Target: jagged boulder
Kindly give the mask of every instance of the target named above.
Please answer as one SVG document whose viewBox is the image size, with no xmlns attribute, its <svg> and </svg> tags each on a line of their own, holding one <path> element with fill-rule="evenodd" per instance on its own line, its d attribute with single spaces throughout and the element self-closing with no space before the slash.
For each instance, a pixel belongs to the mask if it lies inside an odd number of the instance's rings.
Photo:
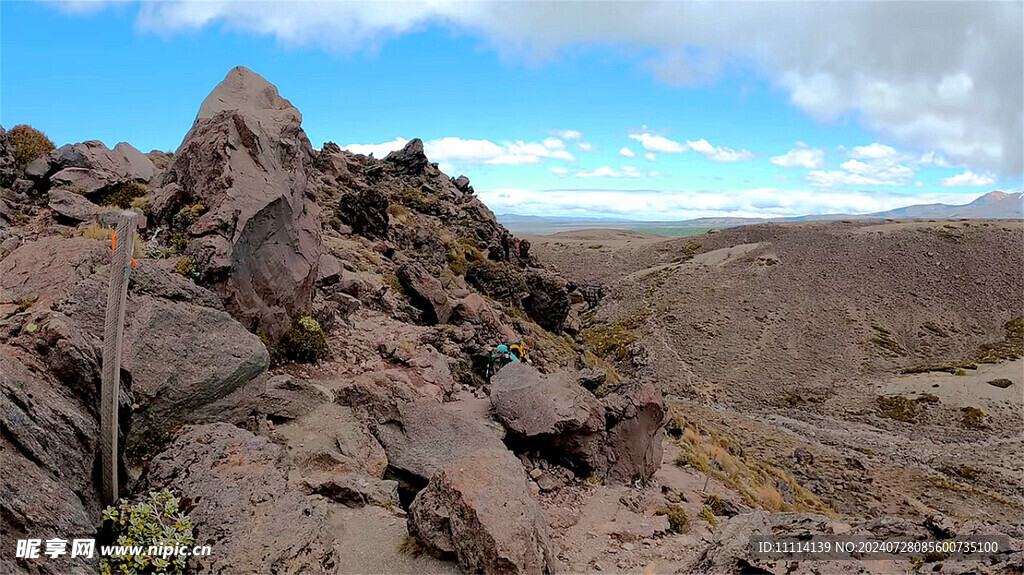
<svg viewBox="0 0 1024 575">
<path fill-rule="evenodd" d="M 77 193 L 64 190 L 59 190 L 55 189 L 50 191 L 48 195 L 48 205 L 59 217 L 76 222 L 80 222 L 92 220 L 99 212 L 101 208 L 90 201 L 82 195 Z"/>
<path fill-rule="evenodd" d="M 398 404 L 397 417 L 376 425 L 375 434 L 385 449 L 390 470 L 400 482 L 403 491 L 414 493 L 421 489 L 441 467 L 469 453 L 482 449 L 505 449 L 499 431 L 465 415 L 444 408 L 442 404 L 430 399 Z"/>
<path fill-rule="evenodd" d="M 422 142 L 419 138 L 415 138 L 407 143 L 402 149 L 391 152 L 385 157 L 385 161 L 389 162 L 396 168 L 399 173 L 410 174 L 419 174 L 425 171 L 429 165 L 429 161 L 424 151 L 424 147 Z"/>
<path fill-rule="evenodd" d="M 336 559 L 326 521 L 327 509 L 322 499 L 309 496 L 288 486 L 288 458 L 283 448 L 267 439 L 226 423 L 185 427 L 170 446 L 153 460 L 145 480 L 147 489 L 169 488 L 193 501 L 196 505 L 190 514 L 197 533 L 216 546 L 209 557 L 194 558 L 190 563 L 191 571 L 202 574 L 255 573 L 266 574 L 333 573 Z"/>
<path fill-rule="evenodd" d="M 181 193 L 161 204 L 165 221 L 171 222 L 176 212 L 187 205 L 201 204 L 208 211 L 188 227 L 190 253 L 198 259 L 205 280 L 220 294 L 229 312 L 251 330 L 279 339 L 288 329 L 296 312 L 310 310 L 320 253 L 319 208 L 307 195 L 307 172 L 312 162 L 312 148 L 301 126 L 301 114 L 263 78 L 244 67 L 234 68 L 203 102 L 195 122 L 178 151 L 167 178 L 169 184 L 180 186 Z"/>
<path fill-rule="evenodd" d="M 532 451 L 584 474 L 619 483 L 627 483 L 637 478 L 648 478 L 661 466 L 664 407 L 660 394 L 653 386 L 623 385 L 600 401 L 582 385 L 595 375 L 589 372 L 562 372 L 544 376 L 534 367 L 524 364 L 509 364 L 491 378 L 491 401 L 496 415 L 509 431 L 506 443 L 515 451 Z"/>
<path fill-rule="evenodd" d="M 665 418 L 666 412 L 661 392 L 652 384 L 627 385 L 605 397 L 603 402 L 607 410 L 608 433 L 605 443 L 605 458 L 608 464 L 604 472 L 605 479 L 624 483 L 638 478 L 647 478 L 657 471 L 662 461 Z"/>
<path fill-rule="evenodd" d="M 179 276 L 163 270 L 154 262 L 142 260 L 133 273 L 126 310 L 125 345 L 122 368 L 130 380 L 133 399 L 138 406 L 132 413 L 132 424 L 126 445 L 129 450 L 147 449 L 153 437 L 166 433 L 187 422 L 217 420 L 227 414 L 223 405 L 213 407 L 217 402 L 257 379 L 269 366 L 269 355 L 262 342 L 218 306 L 215 295 Z M 71 381 L 79 381 L 83 391 L 95 387 L 98 380 L 109 266 L 96 268 L 96 273 L 79 281 L 55 307 L 56 312 L 40 322 L 40 337 L 46 342 L 42 353 L 55 369 Z M 245 395 L 255 403 L 260 397 L 260 390 L 254 389 Z"/>
<path fill-rule="evenodd" d="M 188 303 L 172 302 L 154 298 L 145 298 L 134 311 L 131 323 L 124 336 L 128 344 L 123 366 L 131 373 L 134 400 L 146 414 L 132 429 L 130 437 L 144 433 L 150 428 L 166 430 L 194 418 L 198 409 L 228 395 L 257 378 L 269 367 L 269 355 L 261 341 L 225 312 Z"/>
<path fill-rule="evenodd" d="M 465 572 L 496 573 L 543 573 L 552 571 L 554 567 L 547 526 L 536 502 L 531 498 L 527 485 L 528 479 L 521 463 L 512 453 L 504 449 L 485 449 L 475 451 L 444 465 L 432 478 L 426 488 L 418 494 L 410 507 L 408 521 L 409 531 L 434 555 L 443 558 L 455 558 Z"/>
<path fill-rule="evenodd" d="M 32 300 L 34 309 L 46 309 L 55 301 L 67 295 L 69 289 L 78 282 L 94 273 L 96 269 L 110 261 L 109 247 L 102 242 L 84 238 L 65 238 L 51 235 L 22 245 L 0 261 L 0 296 L 11 301 L 15 299 Z"/>
<path fill-rule="evenodd" d="M 121 142 L 113 149 L 108 149 L 102 142 L 94 140 L 64 146 L 31 162 L 26 168 L 25 175 L 46 189 L 60 189 L 84 195 L 93 195 L 122 182 L 134 182 L 144 184 L 151 182 L 156 174 L 156 170 L 150 159 L 127 143 Z"/>
<path fill-rule="evenodd" d="M 387 196 L 373 187 L 359 190 L 352 190 L 343 194 L 336 209 L 336 214 L 341 222 L 350 227 L 354 233 L 373 239 L 387 239 L 389 235 L 389 217 L 387 211 L 389 204 Z"/>
<path fill-rule="evenodd" d="M 534 440 L 576 433 L 590 434 L 605 430 L 605 410 L 596 397 L 578 384 L 575 374 L 567 371 L 545 376 L 532 366 L 521 363 L 514 363 L 506 366 L 492 377 L 490 399 L 497 416 L 510 431 L 521 437 Z"/>
<path fill-rule="evenodd" d="M 545 329 L 556 333 L 561 330 L 570 309 L 568 283 L 558 275 L 548 270 L 540 268 L 527 268 L 525 275 L 526 284 L 529 294 L 523 301 L 523 306 L 532 319 Z"/>
<path fill-rule="evenodd" d="M 411 297 L 413 304 L 424 313 L 424 318 L 429 324 L 448 323 L 453 311 L 452 306 L 447 293 L 439 280 L 432 275 L 421 265 L 417 263 L 407 263 L 398 268 L 396 275 Z"/>
</svg>

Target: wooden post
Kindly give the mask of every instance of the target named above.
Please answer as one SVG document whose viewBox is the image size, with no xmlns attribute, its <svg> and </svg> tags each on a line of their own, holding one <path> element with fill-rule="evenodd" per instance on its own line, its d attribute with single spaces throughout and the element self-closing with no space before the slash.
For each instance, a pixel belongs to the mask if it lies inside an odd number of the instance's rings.
<svg viewBox="0 0 1024 575">
<path fill-rule="evenodd" d="M 118 400 L 120 384 L 119 380 L 126 299 L 135 241 L 137 216 L 135 212 L 126 211 L 121 214 L 115 235 L 112 239 L 112 264 L 109 281 L 102 356 L 102 371 L 100 409 L 101 468 L 102 472 L 101 485 L 102 497 L 105 505 L 112 505 L 118 500 L 118 430 Z"/>
</svg>

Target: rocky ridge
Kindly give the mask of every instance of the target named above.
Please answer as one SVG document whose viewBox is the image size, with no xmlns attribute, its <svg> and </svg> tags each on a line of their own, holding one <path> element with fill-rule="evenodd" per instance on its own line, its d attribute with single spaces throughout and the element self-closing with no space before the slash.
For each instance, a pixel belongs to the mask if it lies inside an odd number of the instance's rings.
<svg viewBox="0 0 1024 575">
<path fill-rule="evenodd" d="M 190 561 L 196 573 L 285 573 L 336 572 L 342 555 L 328 526 L 346 509 L 381 508 L 408 518 L 408 533 L 426 550 L 467 570 L 538 572 L 558 569 L 547 522 L 534 497 L 541 490 L 524 465 L 560 458 L 560 450 L 535 453 L 549 437 L 506 433 L 515 419 L 491 416 L 492 387 L 483 377 L 488 351 L 513 338 L 527 342 L 533 364 L 523 381 L 551 376 L 572 399 L 595 408 L 588 436 L 563 428 L 565 450 L 588 450 L 576 470 L 612 485 L 650 476 L 658 468 L 664 409 L 658 394 L 620 378 L 611 367 L 567 337 L 588 307 L 582 287 L 566 281 L 532 257 L 529 243 L 515 238 L 496 222 L 465 177 L 449 178 L 427 159 L 419 139 L 382 159 L 351 154 L 330 143 L 314 150 L 301 127 L 301 114 L 262 77 L 237 67 L 209 94 L 178 151 L 143 154 L 123 143 L 110 150 L 97 141 L 66 145 L 34 160 L 21 172 L 8 161 L 11 146 L 0 131 L 0 341 L 4 469 L 2 507 L 4 528 L 3 571 L 14 573 L 87 573 L 98 566 L 77 560 L 13 559 L 13 541 L 27 537 L 102 537 L 97 479 L 98 399 L 109 229 L 121 208 L 140 213 L 140 236 L 129 288 L 120 399 L 124 499 L 167 487 L 188 500 L 199 541 L 215 546 L 215 557 Z M 325 336 L 328 354 L 310 365 L 292 363 L 286 356 L 309 336 L 309 324 Z M 496 501 L 518 501 L 514 517 Z M 600 390 L 582 383 L 608 381 Z"/>
</svg>

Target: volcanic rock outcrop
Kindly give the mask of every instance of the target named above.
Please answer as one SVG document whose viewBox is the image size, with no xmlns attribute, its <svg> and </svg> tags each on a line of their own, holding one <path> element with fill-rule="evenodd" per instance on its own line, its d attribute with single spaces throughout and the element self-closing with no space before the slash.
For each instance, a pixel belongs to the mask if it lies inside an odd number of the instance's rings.
<svg viewBox="0 0 1024 575">
<path fill-rule="evenodd" d="M 244 67 L 234 68 L 202 104 L 195 123 L 179 149 L 154 209 L 165 224 L 174 227 L 174 216 L 187 209 L 203 215 L 187 225 L 177 224 L 189 239 L 187 252 L 197 258 L 204 282 L 212 286 L 222 298 L 228 311 L 248 328 L 277 340 L 288 328 L 295 313 L 310 310 L 320 253 L 319 209 L 308 195 L 307 174 L 313 160 L 312 148 L 301 126 L 301 115 L 270 83 Z"/>
<path fill-rule="evenodd" d="M 199 544 L 212 544 L 214 555 L 189 561 L 194 573 L 333 573 L 340 564 L 339 516 L 380 513 L 406 531 L 426 549 L 468 571 L 539 573 L 558 569 L 557 551 L 534 493 L 554 490 L 553 476 L 573 478 L 569 467 L 615 484 L 650 475 L 660 460 L 662 404 L 636 384 L 602 385 L 600 400 L 593 390 L 613 370 L 566 335 L 580 330 L 583 293 L 532 257 L 529 245 L 500 226 L 464 176 L 452 179 L 429 160 L 419 139 L 381 159 L 351 153 L 330 142 L 314 151 L 301 127 L 301 115 L 266 79 L 238 67 L 208 96 L 178 151 L 141 153 L 124 143 L 110 150 L 97 141 L 66 145 L 16 168 L 6 134 L 0 128 L 0 375 L 3 469 L 1 507 L 4 526 L 3 573 L 68 574 L 96 564 L 11 558 L 17 538 L 96 537 L 100 532 L 98 404 L 112 219 L 129 204 L 141 217 L 127 297 L 119 397 L 120 496 L 131 501 L 151 490 L 170 489 L 189 502 Z M 534 367 L 511 365 L 487 382 L 488 355 L 500 342 L 526 341 Z M 290 363 L 309 332 L 323 337 L 314 367 Z M 549 441 L 550 449 L 520 453 L 521 445 Z M 537 464 L 547 470 L 540 480 L 527 475 Z"/>
</svg>

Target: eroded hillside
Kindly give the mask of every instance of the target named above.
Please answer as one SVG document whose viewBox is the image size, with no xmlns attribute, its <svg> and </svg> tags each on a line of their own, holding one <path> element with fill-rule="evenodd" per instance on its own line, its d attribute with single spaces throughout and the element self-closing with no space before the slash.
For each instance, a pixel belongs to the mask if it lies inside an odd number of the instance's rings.
<svg viewBox="0 0 1024 575">
<path fill-rule="evenodd" d="M 570 277 L 604 284 L 601 305 L 586 318 L 581 340 L 605 353 L 625 374 L 659 381 L 680 424 L 677 433 L 682 469 L 707 468 L 712 448 L 737 444 L 729 451 L 778 466 L 834 511 L 855 516 L 946 517 L 961 524 L 992 519 L 1015 526 L 1024 518 L 1024 465 L 1017 455 L 1021 450 L 1024 320 L 1024 257 L 1024 224 L 1010 220 L 754 225 L 676 239 L 594 230 L 531 238 L 535 253 Z M 719 474 L 734 489 L 748 493 L 741 464 Z M 799 492 L 779 484 L 782 506 L 799 505 Z"/>
</svg>

